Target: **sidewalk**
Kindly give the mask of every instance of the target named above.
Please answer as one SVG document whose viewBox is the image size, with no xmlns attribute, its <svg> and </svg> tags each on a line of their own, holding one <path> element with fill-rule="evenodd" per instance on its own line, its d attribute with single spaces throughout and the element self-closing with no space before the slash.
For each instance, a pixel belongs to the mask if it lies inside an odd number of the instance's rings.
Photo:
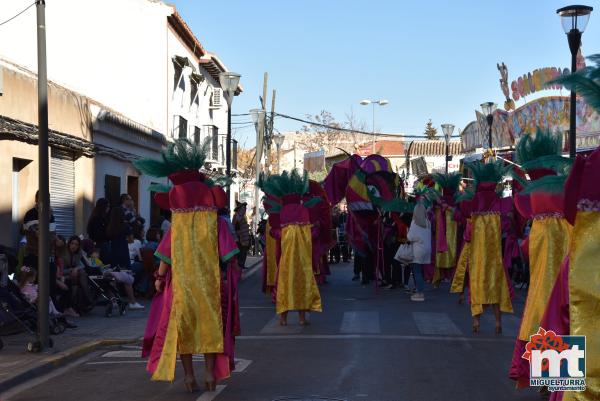
<svg viewBox="0 0 600 401">
<path fill-rule="evenodd" d="M 78 329 L 68 329 L 62 334 L 53 337 L 54 347 L 37 354 L 26 352 L 27 343 L 36 339 L 25 333 L 20 333 L 15 335 L 3 336 L 4 348 L 0 350 L 0 395 L 11 388 L 65 365 L 88 353 L 92 352 L 101 346 L 126 344 L 139 342 L 143 335 L 151 300 L 139 300 L 146 308 L 140 311 L 128 311 L 126 315 L 108 318 L 104 316 L 104 307 L 96 307 L 91 313 L 83 317 L 69 319 L 77 325 Z M 260 268 L 261 257 L 248 256 L 243 279 L 256 268 Z"/>
</svg>

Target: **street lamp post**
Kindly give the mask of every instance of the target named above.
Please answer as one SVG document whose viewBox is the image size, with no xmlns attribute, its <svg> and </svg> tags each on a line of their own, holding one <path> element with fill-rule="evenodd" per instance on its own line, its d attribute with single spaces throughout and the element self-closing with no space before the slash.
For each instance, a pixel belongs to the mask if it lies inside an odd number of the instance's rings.
<svg viewBox="0 0 600 401">
<path fill-rule="evenodd" d="M 255 160 L 256 178 L 254 188 L 254 215 L 253 228 L 255 233 L 258 227 L 260 202 L 259 197 L 259 188 L 257 183 L 260 172 L 260 162 L 262 155 L 264 140 L 265 118 L 266 112 L 262 109 L 251 109 L 249 112 L 255 125 L 256 135 L 256 145 Z"/>
<path fill-rule="evenodd" d="M 448 174 L 449 144 L 453 131 L 455 127 L 453 124 L 443 124 L 441 125 L 445 140 L 446 148 L 445 169 L 445 173 Z"/>
<path fill-rule="evenodd" d="M 273 139 L 276 145 L 277 151 L 277 174 L 280 174 L 280 150 L 285 138 L 282 134 L 278 134 L 273 136 Z"/>
<path fill-rule="evenodd" d="M 220 86 L 226 94 L 226 99 L 228 106 L 228 117 L 226 143 L 226 173 L 227 177 L 231 177 L 231 105 L 236 91 L 238 87 L 241 75 L 233 72 L 224 72 L 219 75 Z M 227 187 L 228 206 L 231 207 L 230 188 Z"/>
<path fill-rule="evenodd" d="M 387 100 L 383 99 L 375 101 L 373 100 L 365 99 L 360 102 L 361 105 L 367 105 L 371 104 L 373 106 L 372 109 L 372 131 L 373 135 L 372 146 L 373 146 L 372 153 L 375 154 L 375 144 L 376 140 L 375 133 L 375 104 L 378 104 L 380 106 L 384 106 L 388 104 L 389 103 Z"/>
<path fill-rule="evenodd" d="M 497 107 L 496 103 L 492 102 L 486 102 L 481 104 L 481 108 L 483 113 L 486 117 L 487 122 L 488 126 L 488 145 L 490 152 L 493 148 L 492 135 L 493 114 Z"/>
<path fill-rule="evenodd" d="M 577 56 L 581 43 L 581 37 L 589 20 L 593 8 L 589 6 L 579 5 L 573 5 L 561 8 L 556 11 L 561 18 L 561 22 L 564 30 L 567 35 L 571 56 L 571 73 L 575 73 L 577 69 Z M 570 108 L 569 148 L 569 153 L 571 158 L 576 157 L 576 91 L 571 89 Z"/>
</svg>

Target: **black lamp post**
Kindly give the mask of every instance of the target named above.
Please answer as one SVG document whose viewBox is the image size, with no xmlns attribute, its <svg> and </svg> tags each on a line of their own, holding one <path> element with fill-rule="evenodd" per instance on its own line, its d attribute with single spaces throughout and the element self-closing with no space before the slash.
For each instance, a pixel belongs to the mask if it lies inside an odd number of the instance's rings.
<svg viewBox="0 0 600 401">
<path fill-rule="evenodd" d="M 444 136 L 446 148 L 445 146 L 446 153 L 445 164 L 445 173 L 448 174 L 449 149 L 449 144 L 453 131 L 455 127 L 453 124 L 443 124 L 441 125 Z"/>
<path fill-rule="evenodd" d="M 482 113 L 486 116 L 486 120 L 488 125 L 488 145 L 490 152 L 493 148 L 492 135 L 493 113 L 497 107 L 496 103 L 492 102 L 486 102 L 481 104 Z"/>
<path fill-rule="evenodd" d="M 226 142 L 226 173 L 227 177 L 231 177 L 231 105 L 236 91 L 238 87 L 241 75 L 233 72 L 224 72 L 219 75 L 219 79 L 222 90 L 226 93 L 226 99 L 228 106 L 228 118 Z M 231 206 L 230 191 L 229 187 L 227 187 L 227 195 L 229 206 Z"/>
<path fill-rule="evenodd" d="M 589 20 L 593 8 L 589 6 L 579 5 L 572 5 L 558 9 L 556 13 L 560 15 L 563 28 L 568 37 L 568 41 L 571 54 L 571 73 L 575 73 L 577 69 L 577 54 L 581 45 L 581 37 Z M 575 90 L 571 90 L 570 109 L 569 147 L 569 153 L 571 158 L 576 157 L 576 94 Z"/>
</svg>

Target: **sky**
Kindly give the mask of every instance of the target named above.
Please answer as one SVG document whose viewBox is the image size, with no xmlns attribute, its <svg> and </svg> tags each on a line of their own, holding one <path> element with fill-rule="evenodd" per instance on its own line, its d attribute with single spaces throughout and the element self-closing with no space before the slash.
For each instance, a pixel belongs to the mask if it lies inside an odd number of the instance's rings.
<svg viewBox="0 0 600 401">
<path fill-rule="evenodd" d="M 503 62 L 508 66 L 509 81 L 541 67 L 570 67 L 570 51 L 556 9 L 571 4 L 553 0 L 432 0 L 428 1 L 356 0 L 231 0 L 225 1 L 171 0 L 206 49 L 219 55 L 230 70 L 241 74 L 244 92 L 233 101 L 233 114 L 239 114 L 260 106 L 264 71 L 269 73 L 269 110 L 272 88 L 277 90 L 275 110 L 280 113 L 303 118 L 327 110 L 340 122 L 351 112 L 371 130 L 372 124 L 372 107 L 358 104 L 362 99 L 389 100 L 388 106 L 375 106 L 375 130 L 387 133 L 422 134 L 429 119 L 441 134 L 440 124 L 451 123 L 462 129 L 476 117 L 474 112 L 482 102 L 491 101 L 503 105 L 504 97 L 500 88 L 496 63 Z M 583 55 L 600 54 L 600 0 L 582 3 L 595 8 L 582 39 Z M 233 117 L 235 129 L 234 135 L 244 147 L 255 146 L 255 132 L 248 116 Z M 275 128 L 281 132 L 299 130 L 303 124 L 279 118 L 275 122 Z M 520 99 L 516 107 L 525 103 Z"/>
</svg>

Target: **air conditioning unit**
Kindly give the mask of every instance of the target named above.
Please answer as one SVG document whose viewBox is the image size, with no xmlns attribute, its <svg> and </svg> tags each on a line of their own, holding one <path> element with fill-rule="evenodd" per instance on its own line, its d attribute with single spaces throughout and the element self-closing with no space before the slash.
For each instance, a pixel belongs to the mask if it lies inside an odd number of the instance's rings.
<svg viewBox="0 0 600 401">
<path fill-rule="evenodd" d="M 217 109 L 221 107 L 222 101 L 222 90 L 219 88 L 214 88 L 212 92 L 212 96 L 210 106 L 210 108 L 215 109 Z"/>
</svg>

